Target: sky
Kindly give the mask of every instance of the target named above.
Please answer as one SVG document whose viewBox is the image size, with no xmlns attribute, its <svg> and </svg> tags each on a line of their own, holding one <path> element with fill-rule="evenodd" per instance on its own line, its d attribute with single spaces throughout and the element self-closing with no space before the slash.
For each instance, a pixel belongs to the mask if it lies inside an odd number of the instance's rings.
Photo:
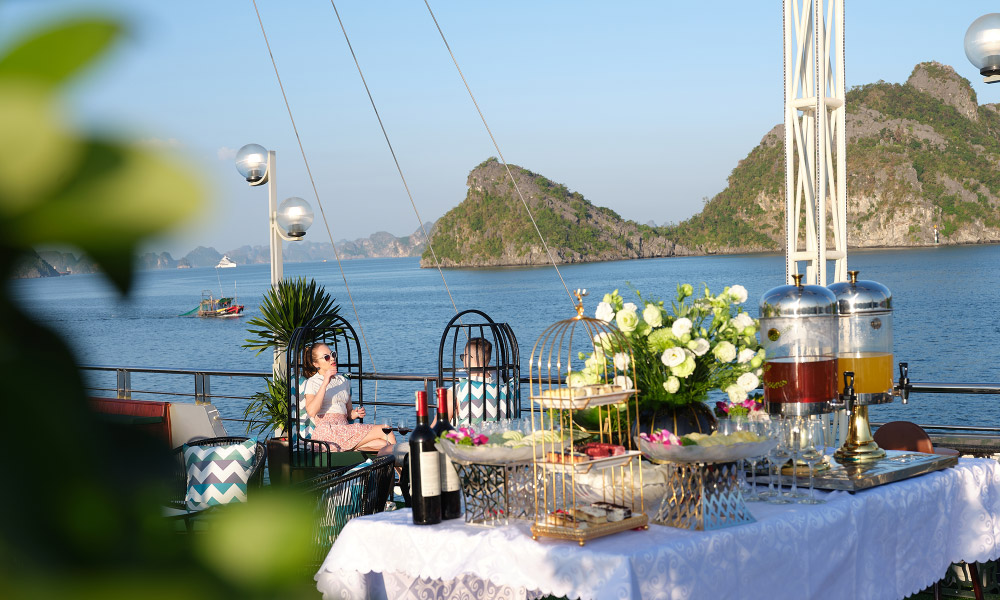
<svg viewBox="0 0 1000 600">
<path fill-rule="evenodd" d="M 251 0 L 0 0 L 0 48 L 5 48 L 41 24 L 78 15 L 106 14 L 125 22 L 129 33 L 98 66 L 73 85 L 66 103 L 73 119 L 82 129 L 111 132 L 179 155 L 204 182 L 210 201 L 186 225 L 148 243 L 147 251 L 169 251 L 177 259 L 201 244 L 223 252 L 246 244 L 267 245 L 267 189 L 248 186 L 235 169 L 233 157 L 240 146 L 254 142 L 276 152 L 278 200 L 299 195 L 312 205 L 318 219 L 305 238 L 317 242 L 330 241 L 317 208 L 321 202 L 335 240 L 354 239 L 384 230 L 401 237 L 416 230 L 420 221 L 434 221 L 465 198 L 468 172 L 497 152 L 422 0 L 339 0 L 336 4 L 420 216 L 415 215 L 329 0 L 257 0 L 257 5 L 317 188 L 313 190 Z M 783 121 L 782 1 L 754 0 L 737 2 L 510 0 L 502 2 L 430 0 L 430 5 L 506 160 L 556 181 L 631 220 L 663 224 L 688 219 L 725 186 L 727 176 L 773 126 Z M 997 10 L 995 1 L 846 0 L 846 76 L 849 87 L 881 80 L 903 83 L 918 62 L 934 60 L 950 65 L 974 84 L 980 103 L 1000 102 L 1000 86 L 987 86 L 963 54 L 966 28 L 979 16 Z"/>
</svg>

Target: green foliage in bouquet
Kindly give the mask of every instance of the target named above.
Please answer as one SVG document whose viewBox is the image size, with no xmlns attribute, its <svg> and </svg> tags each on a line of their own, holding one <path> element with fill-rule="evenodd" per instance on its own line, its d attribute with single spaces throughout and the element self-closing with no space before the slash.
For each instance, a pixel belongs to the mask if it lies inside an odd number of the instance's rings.
<svg viewBox="0 0 1000 600">
<path fill-rule="evenodd" d="M 721 294 L 713 296 L 706 285 L 701 295 L 696 297 L 690 284 L 678 285 L 676 299 L 667 311 L 662 300 L 648 299 L 636 292 L 639 303 L 625 302 L 617 290 L 605 295 L 595 312 L 596 319 L 615 323 L 631 344 L 633 365 L 629 365 L 627 356 L 621 353 L 610 355 L 600 349 L 590 355 L 582 355 L 586 367 L 570 385 L 591 383 L 606 369 L 615 371 L 617 383 L 636 386 L 640 411 L 682 406 L 705 401 L 710 390 L 719 389 L 726 391 L 733 403 L 741 401 L 759 385 L 764 352 L 757 340 L 758 322 L 747 314 L 740 305 L 746 300 L 747 292 L 741 285 L 727 286 Z M 634 369 L 636 381 L 629 381 L 628 374 Z"/>
</svg>

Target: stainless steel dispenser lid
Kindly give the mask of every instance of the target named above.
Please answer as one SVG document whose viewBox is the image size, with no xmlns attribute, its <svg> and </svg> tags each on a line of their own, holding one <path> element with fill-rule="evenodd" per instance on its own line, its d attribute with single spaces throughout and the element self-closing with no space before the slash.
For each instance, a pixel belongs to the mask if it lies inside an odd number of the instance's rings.
<svg viewBox="0 0 1000 600">
<path fill-rule="evenodd" d="M 892 295 L 888 288 L 874 281 L 856 279 L 860 271 L 849 271 L 849 280 L 845 282 L 839 282 L 828 286 L 836 298 L 837 310 L 840 315 L 849 315 L 873 312 L 887 312 L 892 310 Z"/>
<path fill-rule="evenodd" d="M 836 296 L 826 287 L 815 285 L 801 285 L 802 274 L 793 274 L 794 284 L 775 287 L 765 293 L 762 297 L 760 303 L 760 314 L 761 318 L 784 317 L 802 317 L 832 315 L 836 315 Z"/>
</svg>

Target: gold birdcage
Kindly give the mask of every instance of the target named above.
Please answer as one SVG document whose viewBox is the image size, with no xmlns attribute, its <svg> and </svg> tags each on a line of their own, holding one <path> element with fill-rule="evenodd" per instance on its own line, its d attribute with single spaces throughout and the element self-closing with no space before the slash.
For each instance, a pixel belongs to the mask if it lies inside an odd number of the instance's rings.
<svg viewBox="0 0 1000 600">
<path fill-rule="evenodd" d="M 649 526 L 643 503 L 640 455 L 632 441 L 632 423 L 637 420 L 635 370 L 628 338 L 611 323 L 584 316 L 583 299 L 587 290 L 576 290 L 576 316 L 549 326 L 538 339 L 532 351 L 530 363 L 529 391 L 532 430 L 547 432 L 534 447 L 535 515 L 531 528 L 533 539 L 543 536 L 577 541 L 582 546 L 586 540 L 626 530 Z"/>
</svg>

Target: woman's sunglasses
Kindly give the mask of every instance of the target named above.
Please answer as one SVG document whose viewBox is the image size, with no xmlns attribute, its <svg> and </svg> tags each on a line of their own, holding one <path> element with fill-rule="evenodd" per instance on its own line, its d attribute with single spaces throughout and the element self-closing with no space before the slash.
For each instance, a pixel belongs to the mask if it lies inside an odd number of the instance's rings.
<svg viewBox="0 0 1000 600">
<path fill-rule="evenodd" d="M 318 357 L 318 360 L 325 361 L 336 361 L 337 359 L 337 354 L 335 353 L 329 354 L 331 353 L 327 353 L 322 355 Z"/>
</svg>

